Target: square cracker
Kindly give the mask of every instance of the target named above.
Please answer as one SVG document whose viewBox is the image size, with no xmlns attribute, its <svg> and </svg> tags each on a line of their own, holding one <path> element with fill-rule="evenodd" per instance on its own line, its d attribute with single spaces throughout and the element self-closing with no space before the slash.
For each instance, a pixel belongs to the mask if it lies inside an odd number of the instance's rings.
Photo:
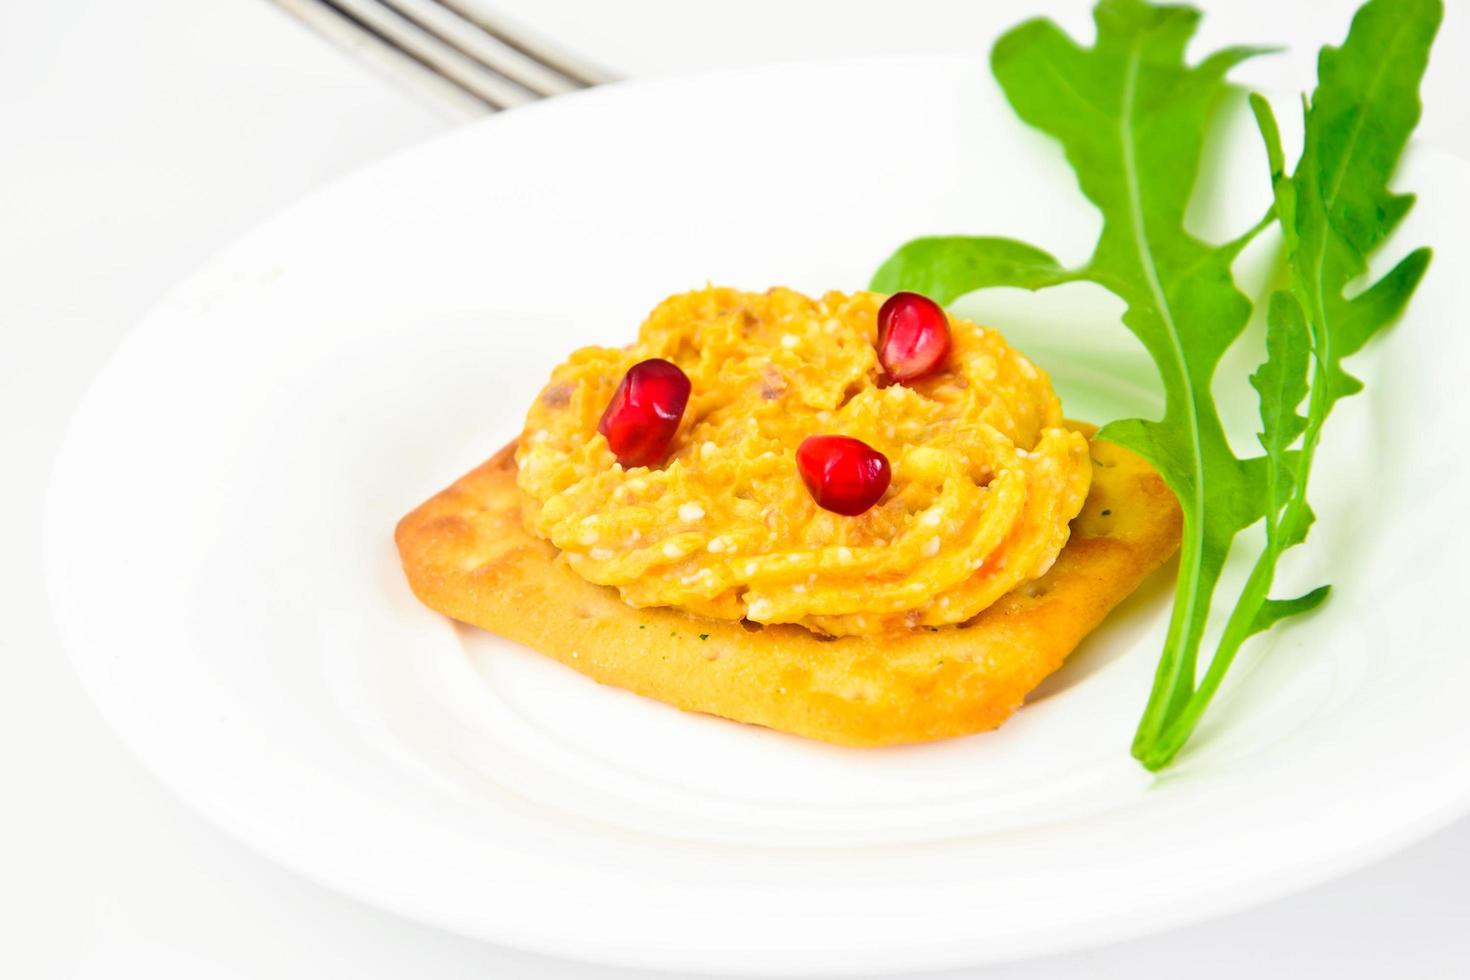
<svg viewBox="0 0 1470 980">
<path fill-rule="evenodd" d="M 920 742 L 998 727 L 1108 613 L 1177 548 L 1182 521 L 1177 502 L 1158 475 L 1138 456 L 1107 442 L 1093 441 L 1093 484 L 1082 511 L 1072 523 L 1070 540 L 1046 575 L 1013 591 L 963 625 L 876 636 L 825 638 L 800 627 L 703 620 L 669 608 L 632 608 L 612 589 L 584 581 L 560 559 L 556 547 L 524 530 L 513 443 L 403 518 L 394 535 L 410 585 L 422 602 L 441 613 L 520 642 L 600 681 L 681 707 L 840 744 L 866 746 Z"/>
</svg>

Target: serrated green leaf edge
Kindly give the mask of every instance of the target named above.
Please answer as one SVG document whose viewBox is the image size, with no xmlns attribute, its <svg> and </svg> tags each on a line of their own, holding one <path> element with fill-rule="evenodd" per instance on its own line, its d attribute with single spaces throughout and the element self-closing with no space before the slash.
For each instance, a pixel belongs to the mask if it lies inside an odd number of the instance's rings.
<svg viewBox="0 0 1470 980">
<path fill-rule="evenodd" d="M 1307 417 L 1290 465 L 1289 495 L 1279 503 L 1271 496 L 1267 540 L 1226 623 L 1208 669 L 1186 705 L 1139 757 L 1152 770 L 1168 764 L 1189 738 L 1245 640 L 1284 619 L 1316 607 L 1326 595 L 1325 586 L 1294 600 L 1268 599 L 1280 554 L 1304 541 L 1315 518 L 1306 495 L 1324 421 L 1337 401 L 1362 389 L 1362 383 L 1346 371 L 1341 362 L 1399 316 L 1428 266 L 1430 251 L 1417 248 L 1359 296 L 1348 300 L 1346 290 L 1367 268 L 1367 255 L 1381 245 L 1412 204 L 1413 196 L 1393 194 L 1388 185 L 1421 111 L 1418 91 L 1442 14 L 1441 0 L 1371 0 L 1358 10 L 1343 46 L 1324 48 L 1319 58 L 1319 84 L 1305 105 L 1304 154 L 1290 178 L 1279 172 L 1280 145 L 1274 117 L 1263 98 L 1252 103 L 1270 161 L 1277 212 L 1287 250 L 1290 290 L 1272 297 L 1272 312 L 1303 314 L 1312 350 Z M 1287 455 L 1287 446 L 1268 446 L 1268 470 Z M 1279 414 L 1281 405 L 1267 406 L 1269 392 L 1262 392 L 1262 414 Z M 1279 334 L 1293 325 L 1268 322 L 1268 344 L 1273 327 Z"/>
<path fill-rule="evenodd" d="M 1190 7 L 1157 7 L 1138 0 L 1102 0 L 1093 11 L 1099 35 L 1093 48 L 1082 49 L 1048 20 L 1029 20 L 1001 37 L 992 51 L 992 68 L 1019 116 L 1060 141 L 1084 194 L 1104 212 L 1104 228 L 1093 257 L 1081 270 L 1062 270 L 1047 252 L 1010 239 L 949 237 L 915 240 L 896 252 L 874 278 L 873 289 L 926 291 L 944 303 L 986 285 L 1039 287 L 1086 279 L 1112 290 L 1129 304 L 1123 322 L 1144 342 L 1165 380 L 1165 418 L 1116 420 L 1099 433 L 1147 457 L 1179 497 L 1185 517 L 1180 574 L 1169 634 L 1133 751 L 1152 770 L 1167 764 L 1187 739 L 1245 637 L 1323 601 L 1326 586 L 1293 601 L 1267 598 L 1278 554 L 1304 539 L 1314 517 L 1304 495 L 1322 421 L 1335 401 L 1362 387 L 1339 363 L 1400 313 L 1428 264 L 1428 250 L 1414 251 L 1376 284 L 1348 301 L 1345 286 L 1366 267 L 1366 256 L 1402 218 L 1413 198 L 1387 192 L 1387 181 L 1418 116 L 1418 85 L 1441 14 L 1439 0 L 1373 0 L 1358 11 L 1344 46 L 1321 52 L 1318 89 L 1305 107 L 1308 134 L 1302 160 L 1288 177 L 1275 117 L 1264 98 L 1251 98 L 1271 170 L 1275 214 L 1286 243 L 1294 288 L 1268 314 L 1268 360 L 1251 380 L 1261 395 L 1263 457 L 1241 460 L 1228 449 L 1209 391 L 1218 358 L 1242 329 L 1250 307 L 1231 282 L 1230 263 L 1259 227 L 1220 247 L 1189 237 L 1182 223 L 1194 180 L 1210 98 L 1219 96 L 1227 69 L 1264 48 L 1229 48 L 1190 68 L 1182 59 L 1200 15 Z M 1194 669 L 1210 598 L 1236 533 L 1268 514 L 1268 542 L 1197 689 Z M 1301 328 L 1306 328 L 1312 373 L 1307 417 L 1299 415 Z M 1167 165 L 1149 174 L 1148 120 L 1167 129 L 1172 145 L 1151 147 Z M 1391 109 L 1393 118 L 1375 142 L 1360 142 L 1374 107 Z M 1135 118 L 1141 88 L 1154 91 L 1144 123 Z M 1109 166 L 1109 129 L 1115 132 L 1121 159 Z M 1342 144 L 1330 168 L 1323 162 L 1335 139 Z"/>
</svg>

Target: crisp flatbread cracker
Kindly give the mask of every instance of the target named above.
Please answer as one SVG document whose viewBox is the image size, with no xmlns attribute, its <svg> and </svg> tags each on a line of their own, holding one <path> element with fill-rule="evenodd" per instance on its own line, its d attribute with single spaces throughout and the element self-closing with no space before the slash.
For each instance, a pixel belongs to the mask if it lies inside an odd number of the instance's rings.
<svg viewBox="0 0 1470 980">
<path fill-rule="evenodd" d="M 433 610 L 520 642 L 597 680 L 681 707 L 844 745 L 871 746 L 927 741 L 998 727 L 1100 621 L 1178 547 L 1182 517 L 1176 501 L 1159 476 L 1139 457 L 1110 443 L 1093 441 L 1094 477 L 1085 506 L 1072 523 L 1070 540 L 1047 575 L 1016 589 L 963 625 L 877 636 L 821 637 L 801 627 L 701 620 L 669 608 L 632 608 L 612 589 L 583 580 L 558 558 L 558 549 L 523 529 L 513 444 L 420 506 L 399 523 L 395 537 L 414 594 Z"/>
</svg>

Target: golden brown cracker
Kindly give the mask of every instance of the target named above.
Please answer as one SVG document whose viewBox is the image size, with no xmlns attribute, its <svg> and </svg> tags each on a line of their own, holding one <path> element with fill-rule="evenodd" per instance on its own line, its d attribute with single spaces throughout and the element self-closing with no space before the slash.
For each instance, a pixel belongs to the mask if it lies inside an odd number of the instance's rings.
<svg viewBox="0 0 1470 980">
<path fill-rule="evenodd" d="M 587 582 L 568 568 L 552 545 L 529 534 L 522 525 L 513 444 L 404 517 L 395 536 L 410 586 L 423 603 L 442 613 L 520 642 L 600 681 L 678 706 L 839 744 L 869 746 L 927 741 L 998 727 L 1112 609 L 1177 548 L 1182 521 L 1178 504 L 1159 476 L 1141 458 L 1108 442 L 1093 442 L 1094 476 L 1087 502 L 1071 526 L 1071 539 L 1046 576 L 1018 588 L 962 625 L 875 636 L 823 637 L 799 627 L 702 620 L 669 608 L 632 608 L 614 590 Z"/>
</svg>

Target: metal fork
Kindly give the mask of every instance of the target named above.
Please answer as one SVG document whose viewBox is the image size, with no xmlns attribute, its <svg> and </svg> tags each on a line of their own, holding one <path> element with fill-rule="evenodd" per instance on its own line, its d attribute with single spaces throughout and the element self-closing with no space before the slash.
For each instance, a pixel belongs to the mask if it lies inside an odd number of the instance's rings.
<svg viewBox="0 0 1470 980">
<path fill-rule="evenodd" d="M 277 5 L 372 66 L 410 84 L 456 115 L 473 117 L 610 81 L 614 76 L 577 57 L 557 49 L 480 8 L 475 0 L 273 0 Z"/>
</svg>

